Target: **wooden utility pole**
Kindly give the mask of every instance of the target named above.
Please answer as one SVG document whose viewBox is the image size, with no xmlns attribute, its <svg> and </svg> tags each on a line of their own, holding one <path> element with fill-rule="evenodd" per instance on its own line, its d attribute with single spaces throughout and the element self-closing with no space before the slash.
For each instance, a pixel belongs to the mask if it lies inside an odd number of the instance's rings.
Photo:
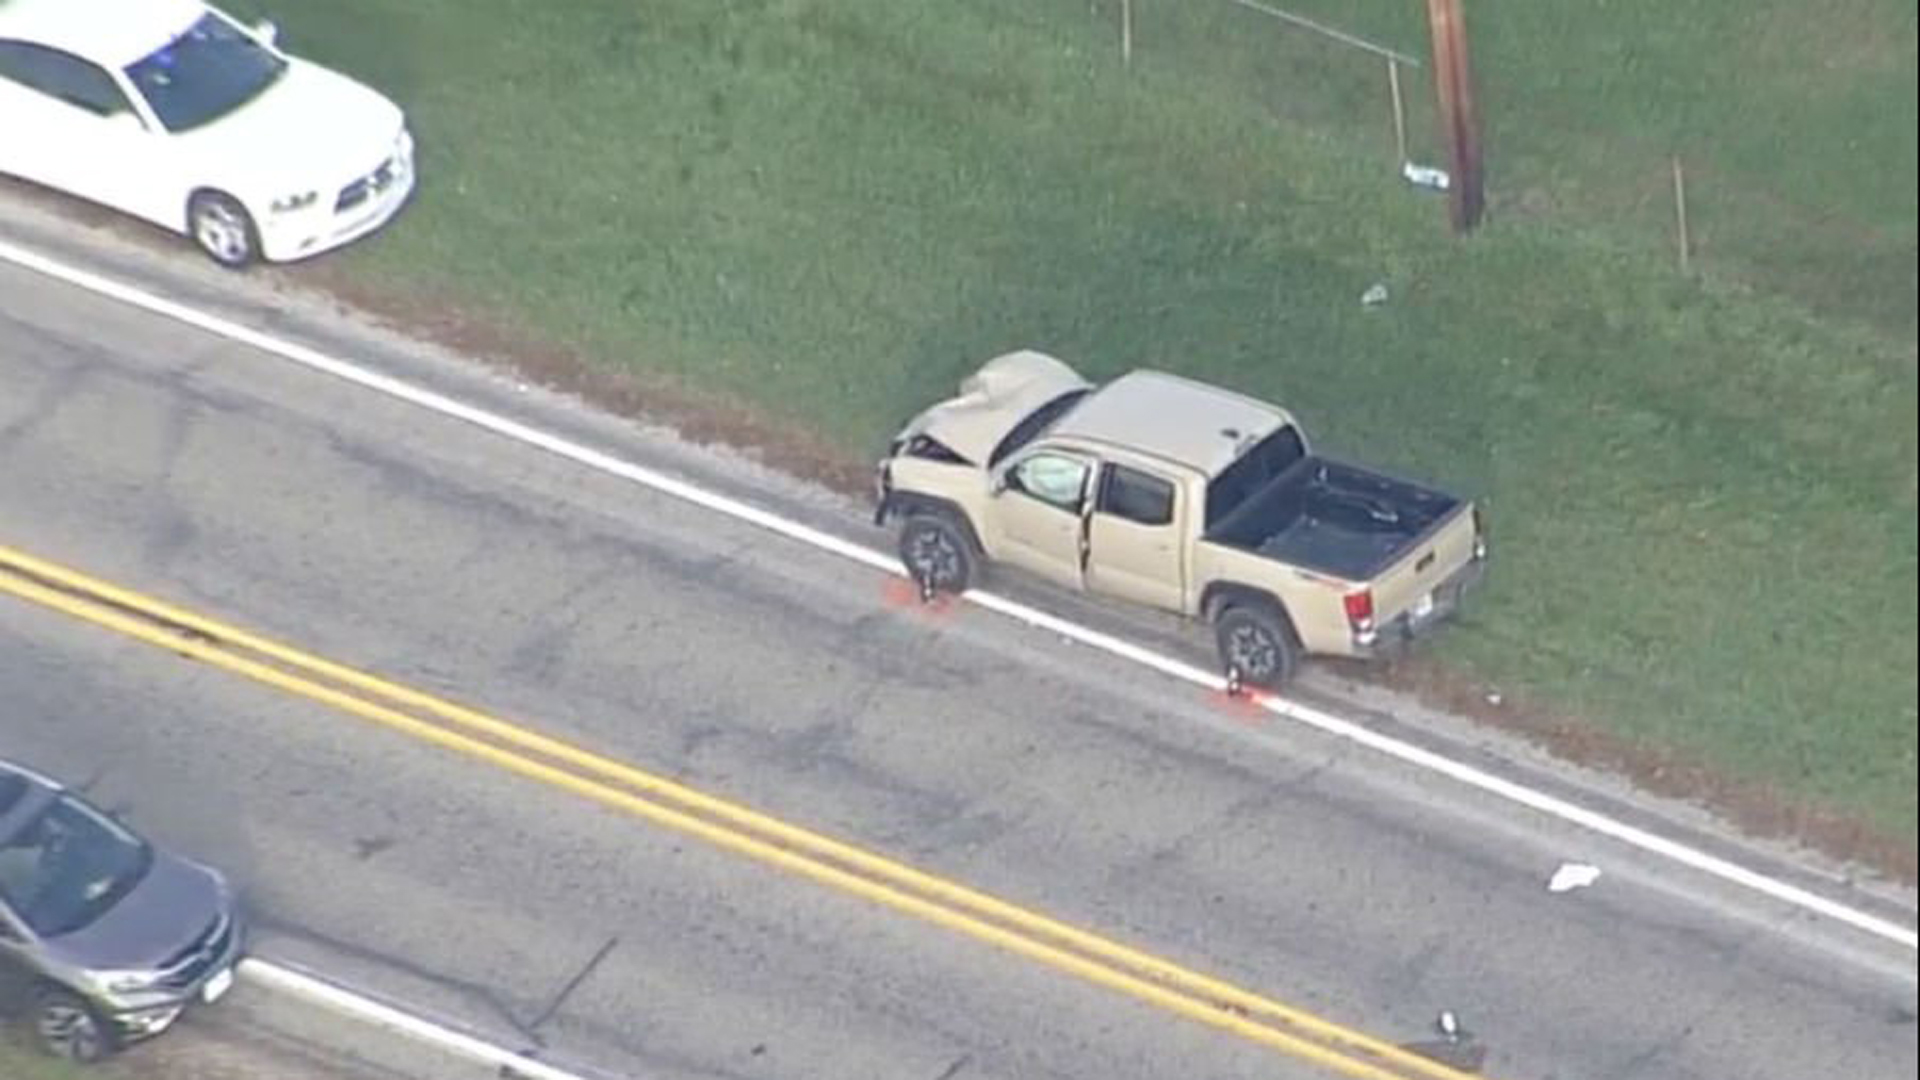
<svg viewBox="0 0 1920 1080">
<path fill-rule="evenodd" d="M 1450 161 L 1449 206 L 1451 223 L 1456 233 L 1467 233 L 1479 224 L 1485 206 L 1480 130 L 1472 92 L 1462 0 L 1428 0 L 1436 91 L 1441 127 Z"/>
</svg>

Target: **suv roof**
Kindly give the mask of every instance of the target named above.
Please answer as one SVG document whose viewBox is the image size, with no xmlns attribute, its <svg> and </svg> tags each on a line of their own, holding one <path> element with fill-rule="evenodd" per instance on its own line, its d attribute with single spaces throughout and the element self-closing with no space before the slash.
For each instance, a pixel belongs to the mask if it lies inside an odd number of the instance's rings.
<svg viewBox="0 0 1920 1080">
<path fill-rule="evenodd" d="M 1143 370 L 1124 375 L 1101 387 L 1065 415 L 1052 430 L 1051 436 L 1089 441 L 1149 454 L 1212 476 L 1232 462 L 1247 443 L 1292 422 L 1290 415 L 1277 407 L 1228 390 L 1162 372 Z"/>
</svg>

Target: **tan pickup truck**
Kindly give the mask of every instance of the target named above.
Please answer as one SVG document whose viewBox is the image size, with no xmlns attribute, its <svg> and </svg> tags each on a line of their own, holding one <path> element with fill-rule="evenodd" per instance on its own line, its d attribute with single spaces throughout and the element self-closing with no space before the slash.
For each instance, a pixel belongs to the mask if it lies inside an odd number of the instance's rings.
<svg viewBox="0 0 1920 1080">
<path fill-rule="evenodd" d="M 1478 510 L 1466 500 L 1312 454 L 1302 431 L 1288 412 L 1240 394 L 1163 373 L 1139 370 L 1096 388 L 1053 356 L 1022 350 L 993 359 L 962 384 L 960 395 L 925 410 L 900 431 L 879 467 L 876 525 L 899 517 L 899 556 L 924 593 L 966 590 L 989 561 L 1016 565 L 1067 587 L 1203 619 L 1213 626 L 1228 682 L 1275 689 L 1291 678 L 1303 654 L 1369 658 L 1398 646 L 1449 612 L 1482 572 L 1488 552 Z"/>
</svg>

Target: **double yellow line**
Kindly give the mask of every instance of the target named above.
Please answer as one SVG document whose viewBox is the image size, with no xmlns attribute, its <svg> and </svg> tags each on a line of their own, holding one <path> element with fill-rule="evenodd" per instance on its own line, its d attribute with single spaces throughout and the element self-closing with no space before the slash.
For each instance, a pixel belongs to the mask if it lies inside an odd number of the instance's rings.
<svg viewBox="0 0 1920 1080">
<path fill-rule="evenodd" d="M 700 838 L 713 845 L 939 925 L 1343 1075 L 1361 1080 L 1470 1080 L 1467 1074 L 1426 1057 L 986 894 L 481 712 L 344 666 L 0 544 L 0 592 L 194 659 Z"/>
</svg>

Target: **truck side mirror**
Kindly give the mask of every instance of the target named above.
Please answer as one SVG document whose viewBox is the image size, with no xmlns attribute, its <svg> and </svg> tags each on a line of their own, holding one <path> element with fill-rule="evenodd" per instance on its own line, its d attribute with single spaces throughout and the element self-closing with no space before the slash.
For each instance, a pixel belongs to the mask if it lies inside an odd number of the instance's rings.
<svg viewBox="0 0 1920 1080">
<path fill-rule="evenodd" d="M 270 46 L 278 46 L 279 29 L 276 23 L 270 19 L 261 19 L 253 27 L 255 33 L 260 40 Z"/>
</svg>

